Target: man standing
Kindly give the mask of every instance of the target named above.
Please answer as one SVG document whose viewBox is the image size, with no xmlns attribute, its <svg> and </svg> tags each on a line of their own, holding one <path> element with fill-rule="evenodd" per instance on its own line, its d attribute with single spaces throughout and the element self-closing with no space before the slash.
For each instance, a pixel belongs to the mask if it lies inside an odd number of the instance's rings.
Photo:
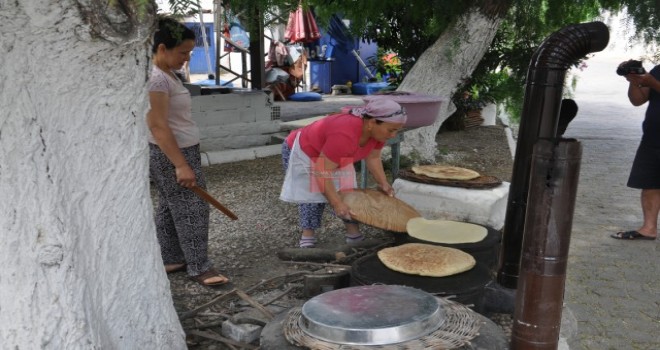
<svg viewBox="0 0 660 350">
<path fill-rule="evenodd" d="M 633 106 L 639 106 L 649 101 L 642 127 L 643 135 L 633 163 L 627 186 L 632 188 L 641 189 L 641 202 L 643 214 L 643 225 L 636 230 L 618 232 L 610 236 L 616 239 L 643 240 L 655 240 L 657 236 L 657 222 L 660 209 L 660 65 L 656 66 L 648 73 L 644 72 L 640 62 L 631 60 L 620 64 L 616 74 L 623 75 L 629 82 L 628 97 Z"/>
</svg>

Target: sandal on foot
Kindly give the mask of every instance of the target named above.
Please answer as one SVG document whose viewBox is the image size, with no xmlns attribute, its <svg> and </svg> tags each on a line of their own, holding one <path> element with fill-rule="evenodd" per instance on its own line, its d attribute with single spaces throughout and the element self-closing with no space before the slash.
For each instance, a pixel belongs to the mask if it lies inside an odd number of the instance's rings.
<svg viewBox="0 0 660 350">
<path fill-rule="evenodd" d="M 199 275 L 194 276 L 190 276 L 190 279 L 204 286 L 216 286 L 223 285 L 229 282 L 229 279 L 221 274 L 214 268 L 210 268 L 210 269 L 203 273 Z M 219 277 L 224 280 L 217 282 L 204 282 L 209 279 L 214 277 Z"/>
<path fill-rule="evenodd" d="M 355 235 L 353 235 L 345 234 L 345 242 L 350 245 L 353 244 L 357 244 L 363 241 L 364 241 L 365 237 L 361 234 L 359 233 Z"/>
<path fill-rule="evenodd" d="M 167 264 L 165 265 L 165 269 L 167 274 L 174 273 L 186 270 L 187 264 L 183 263 L 184 264 Z"/>
<path fill-rule="evenodd" d="M 657 238 L 655 237 L 647 236 L 643 235 L 637 231 L 633 230 L 629 231 L 623 231 L 615 233 L 610 236 L 611 237 L 615 239 L 626 240 L 654 240 Z"/>
</svg>

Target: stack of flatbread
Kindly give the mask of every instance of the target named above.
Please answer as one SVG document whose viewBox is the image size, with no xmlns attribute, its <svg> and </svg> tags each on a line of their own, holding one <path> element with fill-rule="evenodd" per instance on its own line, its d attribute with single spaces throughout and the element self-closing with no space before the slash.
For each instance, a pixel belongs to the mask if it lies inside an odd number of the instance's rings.
<svg viewBox="0 0 660 350">
<path fill-rule="evenodd" d="M 406 203 L 394 197 L 389 196 L 380 191 L 372 189 L 357 189 L 345 192 L 340 192 L 341 199 L 350 207 L 353 219 L 372 226 L 391 231 L 404 233 L 406 230 L 407 221 L 413 218 L 422 216 L 415 209 Z"/>
<path fill-rule="evenodd" d="M 461 273 L 472 269 L 476 263 L 475 259 L 469 254 L 457 249 L 441 246 L 417 243 L 410 243 L 383 249 L 378 252 L 377 255 L 381 262 L 388 268 L 392 270 L 407 274 L 434 277 L 443 277 Z"/>
<path fill-rule="evenodd" d="M 429 242 L 444 244 L 452 244 L 473 243 L 482 241 L 487 236 L 488 231 L 485 227 L 478 225 L 469 223 L 446 220 L 430 220 L 420 217 L 411 219 L 407 222 L 407 231 L 410 236 L 419 240 Z"/>
<path fill-rule="evenodd" d="M 414 166 L 410 169 L 416 174 L 438 179 L 451 180 L 470 180 L 480 177 L 479 173 L 470 169 L 452 166 L 437 164 L 427 165 Z"/>
</svg>

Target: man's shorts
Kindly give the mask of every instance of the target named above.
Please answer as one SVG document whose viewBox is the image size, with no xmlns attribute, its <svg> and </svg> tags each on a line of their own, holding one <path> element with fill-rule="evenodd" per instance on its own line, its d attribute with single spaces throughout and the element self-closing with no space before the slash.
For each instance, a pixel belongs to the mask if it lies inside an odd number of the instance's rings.
<svg viewBox="0 0 660 350">
<path fill-rule="evenodd" d="M 632 188 L 641 189 L 660 189 L 660 148 L 654 148 L 640 144 L 636 154 L 628 181 L 627 186 Z"/>
</svg>

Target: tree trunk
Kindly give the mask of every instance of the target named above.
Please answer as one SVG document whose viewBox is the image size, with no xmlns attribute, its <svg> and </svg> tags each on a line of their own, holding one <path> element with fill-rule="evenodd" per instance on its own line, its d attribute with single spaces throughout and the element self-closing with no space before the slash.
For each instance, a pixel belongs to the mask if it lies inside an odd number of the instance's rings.
<svg viewBox="0 0 660 350">
<path fill-rule="evenodd" d="M 459 19 L 452 27 L 448 28 L 434 44 L 422 54 L 398 88 L 399 91 L 415 92 L 440 96 L 445 99 L 441 107 L 438 118 L 433 125 L 406 132 L 404 141 L 401 148 L 402 154 L 410 155 L 415 154 L 425 161 L 434 161 L 437 148 L 435 137 L 442 123 L 457 109 L 449 99 L 462 80 L 470 76 L 487 50 L 495 35 L 501 20 L 500 14 L 508 8 L 508 4 L 501 4 L 500 8 L 492 8 L 498 5 L 491 5 L 490 11 L 475 9 Z"/>
<path fill-rule="evenodd" d="M 137 8 L 136 1 L 108 0 L 0 0 L 0 152 L 0 342 L 5 349 L 179 349 L 186 348 L 184 334 L 174 309 L 155 234 L 148 180 L 147 131 L 144 120 L 147 103 L 146 86 L 150 52 L 149 44 L 155 10 L 150 4 Z"/>
</svg>

